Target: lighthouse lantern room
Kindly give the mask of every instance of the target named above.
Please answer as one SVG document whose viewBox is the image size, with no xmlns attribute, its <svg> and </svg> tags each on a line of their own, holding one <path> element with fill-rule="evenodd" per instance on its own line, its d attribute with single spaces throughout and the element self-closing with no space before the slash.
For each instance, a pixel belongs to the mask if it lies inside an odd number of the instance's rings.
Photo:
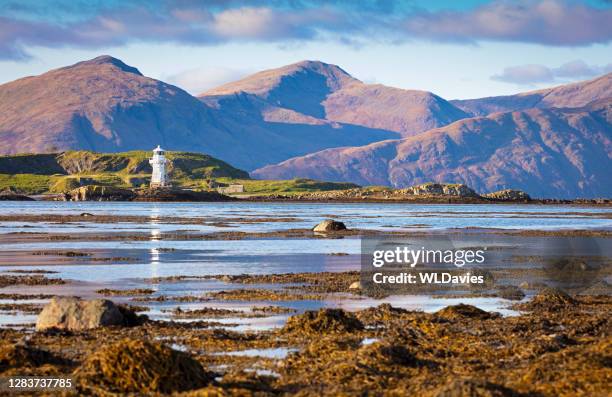
<svg viewBox="0 0 612 397">
<path fill-rule="evenodd" d="M 168 181 L 167 172 L 166 168 L 167 160 L 165 156 L 165 151 L 158 145 L 153 151 L 153 156 L 148 160 L 152 167 L 152 176 L 150 185 L 152 188 L 159 187 L 165 187 L 169 185 Z"/>
</svg>

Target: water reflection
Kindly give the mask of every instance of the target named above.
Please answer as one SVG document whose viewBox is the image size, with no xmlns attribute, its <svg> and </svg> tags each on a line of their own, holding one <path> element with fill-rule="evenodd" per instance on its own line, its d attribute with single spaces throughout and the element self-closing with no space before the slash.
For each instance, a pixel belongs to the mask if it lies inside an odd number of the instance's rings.
<svg viewBox="0 0 612 397">
<path fill-rule="evenodd" d="M 161 239 L 160 220 L 159 222 L 160 212 L 160 208 L 154 205 L 151 209 L 149 225 L 150 229 L 151 241 L 158 241 Z M 158 247 L 152 247 L 150 251 L 151 278 L 159 277 L 160 251 Z"/>
</svg>

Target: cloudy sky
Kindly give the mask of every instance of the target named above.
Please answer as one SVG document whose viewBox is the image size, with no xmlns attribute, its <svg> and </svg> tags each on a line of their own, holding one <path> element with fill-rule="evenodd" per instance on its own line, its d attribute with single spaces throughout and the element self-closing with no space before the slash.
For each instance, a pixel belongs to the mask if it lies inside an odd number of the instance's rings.
<svg viewBox="0 0 612 397">
<path fill-rule="evenodd" d="M 397 0 L 174 0 L 0 0 L 0 84 L 106 53 L 140 69 L 143 74 L 175 84 L 194 94 L 254 72 L 307 59 L 336 64 L 363 81 L 405 88 L 429 90 L 448 99 L 507 94 L 585 79 L 612 71 L 612 0 L 520 0 L 516 1 L 498 0 Z"/>
</svg>

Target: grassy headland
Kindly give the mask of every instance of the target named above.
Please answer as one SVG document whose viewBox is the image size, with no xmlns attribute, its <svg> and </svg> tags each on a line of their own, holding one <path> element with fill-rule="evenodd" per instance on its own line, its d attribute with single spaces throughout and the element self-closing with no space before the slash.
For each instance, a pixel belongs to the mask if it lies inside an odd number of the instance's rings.
<svg viewBox="0 0 612 397">
<path fill-rule="evenodd" d="M 0 156 L 0 191 L 7 189 L 24 194 L 62 193 L 83 186 L 91 185 L 110 186 L 124 188 L 136 188 L 148 186 L 151 174 L 151 168 L 148 161 L 151 152 L 141 151 L 134 151 L 119 153 L 98 153 L 87 151 L 70 151 L 61 153 L 39 154 L 26 154 L 7 156 Z M 298 179 L 283 181 L 251 180 L 248 173 L 213 157 L 204 154 L 184 152 L 167 152 L 167 156 L 170 161 L 169 173 L 173 186 L 199 190 L 210 190 L 219 185 L 240 184 L 244 186 L 244 193 L 258 195 L 336 190 L 355 188 L 355 184 L 345 183 L 322 182 L 306 179 Z"/>
</svg>

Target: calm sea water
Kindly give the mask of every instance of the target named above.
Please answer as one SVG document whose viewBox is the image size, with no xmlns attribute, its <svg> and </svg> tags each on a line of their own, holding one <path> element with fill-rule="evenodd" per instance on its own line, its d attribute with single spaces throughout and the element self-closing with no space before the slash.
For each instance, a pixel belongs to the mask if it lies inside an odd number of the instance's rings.
<svg viewBox="0 0 612 397">
<path fill-rule="evenodd" d="M 157 295 L 200 295 L 207 292 L 242 287 L 214 280 L 189 280 L 171 283 L 153 284 L 147 279 L 154 277 L 189 275 L 339 271 L 359 269 L 360 239 L 352 237 L 340 239 L 281 239 L 277 238 L 230 240 L 159 240 L 159 234 L 170 231 L 197 232 L 239 231 L 260 232 L 312 227 L 326 217 L 341 220 L 350 228 L 385 230 L 438 230 L 462 228 L 543 229 L 612 229 L 611 208 L 527 205 L 428 205 L 361 203 L 355 204 L 291 203 L 127 203 L 105 202 L 0 202 L 0 215 L 17 214 L 78 214 L 87 212 L 98 215 L 143 216 L 146 220 L 140 223 L 123 222 L 110 224 L 87 222 L 61 223 L 39 222 L 0 222 L 0 271 L 39 269 L 57 272 L 48 276 L 71 280 L 71 284 L 56 286 L 2 288 L 0 292 L 43 293 L 90 296 L 99 288 L 154 288 Z M 17 232 L 36 232 L 78 234 L 96 232 L 110 233 L 143 232 L 151 235 L 150 239 L 143 241 L 78 241 L 8 242 L 6 237 Z M 19 261 L 19 252 L 42 250 L 93 250 L 109 257 L 133 257 L 129 263 L 93 262 L 86 258 L 71 258 L 67 264 L 47 264 L 43 256 Z M 375 300 L 350 300 L 339 298 L 327 301 L 285 302 L 279 304 L 301 310 L 329 306 L 337 306 L 355 309 L 381 303 Z M 436 310 L 455 301 L 428 297 L 390 297 L 384 301 L 412 309 Z M 245 322 L 244 327 L 255 328 L 281 324 L 287 316 L 273 316 L 266 319 L 233 319 L 232 322 Z M 475 304 L 488 309 L 504 310 L 500 299 L 474 299 Z M 165 316 L 162 310 L 172 308 L 173 304 L 151 303 L 152 315 L 161 318 Z M 0 323 L 30 322 L 33 316 L 0 316 Z M 249 307 L 259 303 L 253 302 L 215 302 L 214 307 Z M 187 220 L 183 223 L 164 224 L 163 217 L 181 217 Z M 202 307 L 202 304 L 180 304 L 184 308 Z M 345 253 L 349 255 L 337 256 L 331 253 Z M 188 220 L 196 218 L 197 223 Z M 278 286 L 258 286 L 272 288 Z"/>
<path fill-rule="evenodd" d="M 31 231 L 75 232 L 85 226 L 89 229 L 134 230 L 192 230 L 203 231 L 226 230 L 261 231 L 280 230 L 290 228 L 309 228 L 324 218 L 332 217 L 344 221 L 348 227 L 388 230 L 423 228 L 439 229 L 476 227 L 485 228 L 530 229 L 596 228 L 612 228 L 612 219 L 597 218 L 597 214 L 611 214 L 612 209 L 600 207 L 553 206 L 535 205 L 432 205 L 363 203 L 353 204 L 306 203 L 150 203 L 118 202 L 0 202 L 0 215 L 11 214 L 79 214 L 83 212 L 105 215 L 132 215 L 149 217 L 151 221 L 141 224 L 94 224 L 90 222 L 79 224 L 18 224 L 2 223 L 0 233 L 22 231 L 23 226 L 31 226 L 37 229 Z M 203 225 L 165 225 L 155 219 L 167 216 L 204 219 L 225 218 L 229 225 L 222 228 Z M 295 221 L 246 224 L 238 222 L 242 219 L 289 218 L 300 218 Z"/>
</svg>

